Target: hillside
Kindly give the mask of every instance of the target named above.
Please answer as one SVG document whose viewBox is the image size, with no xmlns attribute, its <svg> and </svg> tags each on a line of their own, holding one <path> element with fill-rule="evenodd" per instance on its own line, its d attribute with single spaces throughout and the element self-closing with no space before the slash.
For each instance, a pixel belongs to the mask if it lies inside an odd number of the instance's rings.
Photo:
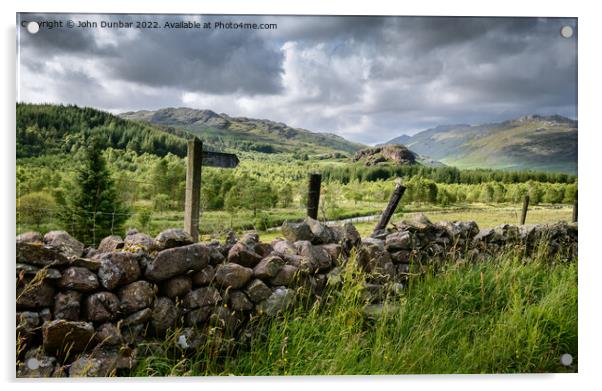
<svg viewBox="0 0 602 391">
<path fill-rule="evenodd" d="M 85 143 L 87 138 L 91 136 L 98 136 L 104 148 L 129 149 L 141 153 L 150 153 L 158 156 L 162 156 L 171 153 L 182 157 L 186 155 L 186 141 L 187 133 L 180 130 L 168 127 L 161 127 L 143 122 L 123 119 L 109 113 L 86 107 L 43 104 L 26 104 L 18 103 L 16 109 L 16 151 L 17 158 L 25 158 L 64 153 L 68 154 L 72 152 L 73 148 Z"/>
<path fill-rule="evenodd" d="M 357 152 L 353 158 L 353 162 L 360 162 L 367 166 L 373 166 L 382 163 L 391 163 L 399 165 L 411 165 L 416 164 L 416 155 L 404 146 L 395 144 L 363 149 Z"/>
<path fill-rule="evenodd" d="M 577 172 L 577 121 L 560 116 L 545 116 L 531 115 L 503 122 L 478 125 L 447 125 L 425 130 L 410 137 L 404 135 L 400 136 L 406 146 L 416 153 L 427 156 L 443 163 L 461 168 L 486 168 L 519 170 L 524 169 L 564 172 L 573 174 Z M 401 138 L 395 138 L 384 144 L 397 144 Z"/>
<path fill-rule="evenodd" d="M 225 114 L 218 114 L 210 110 L 199 110 L 188 108 L 166 108 L 154 111 L 140 111 L 123 113 L 119 116 L 126 119 L 144 121 L 158 125 L 165 125 L 190 132 L 207 141 L 224 148 L 271 153 L 283 152 L 317 154 L 337 152 L 353 153 L 366 146 L 354 143 L 334 134 L 313 132 L 304 129 L 291 127 L 283 123 L 262 119 L 255 119 L 243 117 L 231 117 Z"/>
</svg>

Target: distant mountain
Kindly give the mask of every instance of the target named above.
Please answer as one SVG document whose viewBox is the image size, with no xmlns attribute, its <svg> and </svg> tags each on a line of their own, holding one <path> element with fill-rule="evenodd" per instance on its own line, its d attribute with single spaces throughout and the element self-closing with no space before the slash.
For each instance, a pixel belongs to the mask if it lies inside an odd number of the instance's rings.
<svg viewBox="0 0 602 391">
<path fill-rule="evenodd" d="M 334 134 L 313 132 L 300 128 L 294 128 L 280 122 L 262 119 L 255 119 L 243 117 L 231 117 L 226 114 L 218 114 L 210 110 L 200 110 L 188 108 L 165 108 L 154 111 L 146 110 L 119 114 L 124 119 L 143 121 L 158 125 L 164 125 L 185 130 L 211 143 L 222 147 L 271 153 L 285 152 L 314 154 L 320 154 L 338 152 L 353 153 L 365 147 L 364 145 L 352 142 Z"/>
<path fill-rule="evenodd" d="M 496 123 L 477 125 L 447 125 L 425 130 L 407 138 L 400 136 L 405 140 L 404 145 L 417 153 L 448 165 L 464 168 L 525 169 L 560 172 L 575 174 L 577 170 L 577 152 L 578 122 L 558 115 L 549 116 L 529 115 L 517 119 Z M 384 144 L 399 144 L 397 137 Z"/>
</svg>

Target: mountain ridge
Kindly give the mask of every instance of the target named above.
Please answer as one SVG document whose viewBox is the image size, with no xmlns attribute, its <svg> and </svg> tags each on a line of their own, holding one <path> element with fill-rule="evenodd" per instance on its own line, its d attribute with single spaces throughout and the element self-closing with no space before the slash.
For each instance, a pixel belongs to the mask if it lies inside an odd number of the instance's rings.
<svg viewBox="0 0 602 391">
<path fill-rule="evenodd" d="M 427 129 L 405 139 L 405 145 L 413 151 L 446 164 L 463 168 L 528 169 L 577 173 L 577 147 L 578 121 L 558 115 L 547 116 L 532 114 L 509 120 L 475 125 L 462 124 L 454 125 L 444 125 Z M 380 145 L 397 144 L 398 137 Z"/>
</svg>

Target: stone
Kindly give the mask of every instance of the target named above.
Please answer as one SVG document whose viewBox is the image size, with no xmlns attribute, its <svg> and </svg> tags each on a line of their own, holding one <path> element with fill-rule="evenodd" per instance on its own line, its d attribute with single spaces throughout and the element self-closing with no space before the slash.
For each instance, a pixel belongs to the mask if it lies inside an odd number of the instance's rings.
<svg viewBox="0 0 602 391">
<path fill-rule="evenodd" d="M 199 286 L 205 286 L 210 284 L 214 280 L 215 274 L 215 268 L 209 264 L 208 266 L 192 275 L 192 284 Z"/>
<path fill-rule="evenodd" d="M 81 292 L 91 292 L 97 290 L 99 286 L 98 277 L 88 269 L 81 267 L 71 267 L 63 271 L 62 277 L 57 284 L 61 289 L 75 290 Z"/>
<path fill-rule="evenodd" d="M 124 245 L 124 240 L 120 236 L 116 235 L 112 235 L 102 239 L 97 248 L 97 253 L 101 253 L 114 252 L 123 249 Z"/>
<path fill-rule="evenodd" d="M 254 303 L 258 303 L 268 298 L 272 293 L 271 289 L 262 281 L 259 279 L 254 279 L 246 286 L 245 291 L 250 300 Z"/>
<path fill-rule="evenodd" d="M 190 234 L 182 229 L 171 228 L 163 231 L 157 235 L 154 241 L 154 247 L 157 251 L 161 251 L 166 249 L 188 245 L 193 244 L 194 242 Z"/>
<path fill-rule="evenodd" d="M 329 270 L 332 266 L 332 262 L 330 257 L 327 251 L 321 246 L 316 246 L 307 241 L 302 241 L 294 243 L 298 250 L 299 255 L 308 259 L 314 264 L 319 271 L 324 271 Z"/>
<path fill-rule="evenodd" d="M 85 246 L 80 242 L 64 231 L 50 231 L 44 235 L 44 243 L 51 247 L 59 249 L 67 258 L 76 257 L 82 256 Z"/>
<path fill-rule="evenodd" d="M 16 304 L 18 309 L 34 309 L 53 306 L 55 290 L 52 284 L 46 280 L 37 281 L 35 280 L 24 280 L 18 283 L 16 295 Z"/>
<path fill-rule="evenodd" d="M 253 248 L 256 253 L 261 257 L 264 258 L 271 254 L 273 250 L 273 248 L 270 243 L 256 243 Z"/>
<path fill-rule="evenodd" d="M 90 344 L 94 335 L 94 329 L 91 323 L 85 322 L 77 322 L 60 319 L 44 323 L 42 327 L 43 341 L 43 346 L 46 352 L 52 355 L 61 356 L 67 356 L 72 357 L 84 351 Z"/>
<path fill-rule="evenodd" d="M 101 263 L 100 259 L 94 258 L 83 258 L 79 257 L 81 258 L 74 258 L 70 259 L 69 264 L 69 266 L 79 267 L 83 267 L 95 273 L 99 271 L 101 264 Z"/>
<path fill-rule="evenodd" d="M 248 232 L 243 235 L 239 241 L 243 243 L 248 246 L 253 246 L 258 243 L 259 243 L 259 236 L 257 232 L 253 231 L 254 232 Z"/>
<path fill-rule="evenodd" d="M 23 242 L 32 243 L 42 243 L 43 241 L 43 236 L 38 232 L 33 231 L 29 231 L 21 234 L 16 237 L 16 242 L 19 243 Z"/>
<path fill-rule="evenodd" d="M 391 258 L 392 261 L 397 264 L 401 263 L 405 264 L 409 264 L 411 259 L 411 251 L 407 250 L 399 250 L 401 251 L 394 252 L 390 254 Z"/>
<path fill-rule="evenodd" d="M 187 350 L 194 351 L 205 344 L 207 340 L 207 336 L 198 329 L 194 327 L 188 327 L 183 329 L 177 334 L 176 343 L 176 347 L 177 347 L 183 350 Z"/>
<path fill-rule="evenodd" d="M 186 313 L 185 318 L 185 325 L 189 327 L 193 327 L 201 325 L 205 323 L 208 319 L 211 313 L 211 307 L 202 307 L 190 311 Z"/>
<path fill-rule="evenodd" d="M 27 242 L 17 242 L 16 247 L 16 257 L 17 263 L 22 263 L 39 266 L 59 266 L 66 265 L 69 261 L 69 259 L 57 249 L 38 242 L 33 243 Z"/>
<path fill-rule="evenodd" d="M 80 311 L 81 293 L 76 291 L 70 290 L 65 292 L 60 292 L 55 296 L 54 303 L 54 315 L 55 319 L 63 319 L 73 321 L 79 321 Z"/>
<path fill-rule="evenodd" d="M 218 266 L 216 270 L 215 279 L 218 285 L 224 288 L 240 289 L 246 285 L 253 275 L 253 269 L 247 268 L 235 263 L 227 263 Z"/>
<path fill-rule="evenodd" d="M 329 286 L 335 286 L 340 284 L 343 280 L 342 274 L 342 270 L 340 267 L 336 267 L 329 271 L 326 275 L 326 284 Z"/>
<path fill-rule="evenodd" d="M 254 307 L 253 303 L 250 300 L 245 293 L 241 291 L 234 290 L 229 292 L 228 293 L 227 300 L 228 306 L 231 310 L 236 311 L 248 311 L 253 309 Z"/>
<path fill-rule="evenodd" d="M 254 267 L 253 272 L 254 276 L 258 278 L 266 280 L 276 276 L 285 264 L 284 260 L 277 256 L 272 255 L 267 257 L 263 259 Z"/>
<path fill-rule="evenodd" d="M 141 233 L 136 232 L 125 236 L 123 250 L 128 252 L 139 253 L 139 252 L 146 253 L 150 252 L 153 248 L 154 243 L 154 239 L 148 235 Z"/>
<path fill-rule="evenodd" d="M 173 301 L 166 297 L 158 297 L 155 301 L 152 311 L 151 322 L 153 328 L 156 333 L 161 334 L 165 333 L 167 330 L 175 325 L 179 313 Z"/>
<path fill-rule="evenodd" d="M 29 311 L 25 311 L 23 312 L 18 312 L 16 315 L 16 331 L 17 339 L 21 340 L 22 344 L 20 346 L 28 345 L 36 336 L 38 330 L 41 323 L 40 317 L 37 312 Z"/>
<path fill-rule="evenodd" d="M 134 367 L 136 361 L 135 356 L 135 350 L 129 349 L 107 348 L 97 349 L 80 357 L 72 363 L 69 369 L 69 377 L 111 377 L 116 376 L 118 369 L 130 369 Z"/>
<path fill-rule="evenodd" d="M 310 241 L 314 240 L 314 236 L 307 222 L 305 221 L 298 223 L 294 223 L 284 222 L 282 226 L 281 231 L 287 240 L 293 243 L 299 241 Z"/>
<path fill-rule="evenodd" d="M 343 250 L 341 245 L 337 243 L 329 243 L 331 244 L 326 244 L 319 246 L 327 253 L 331 260 L 331 263 L 334 264 L 338 265 L 343 263 Z"/>
<path fill-rule="evenodd" d="M 362 311 L 363 316 L 369 319 L 373 320 L 377 320 L 384 317 L 388 318 L 392 316 L 396 310 L 394 306 L 390 305 L 382 304 L 371 304 L 364 307 Z"/>
<path fill-rule="evenodd" d="M 255 250 L 244 243 L 239 241 L 229 250 L 227 258 L 229 263 L 233 263 L 238 264 L 242 266 L 252 268 L 258 264 L 261 261 L 262 257 L 254 251 Z"/>
<path fill-rule="evenodd" d="M 401 232 L 396 232 L 386 236 L 385 245 L 386 251 L 393 252 L 401 250 L 407 250 L 411 249 L 412 245 L 412 239 L 409 232 L 403 231 L 399 231 Z"/>
<path fill-rule="evenodd" d="M 16 265 L 16 277 L 22 276 L 32 278 L 36 277 L 47 280 L 57 280 L 62 277 L 61 272 L 57 269 L 45 267 L 40 269 L 39 267 L 31 265 L 18 263 Z"/>
<path fill-rule="evenodd" d="M 310 274 L 316 272 L 318 268 L 316 262 L 310 258 L 298 255 L 280 255 L 285 261 L 287 265 L 290 265 L 298 268 L 300 272 L 306 274 Z"/>
<path fill-rule="evenodd" d="M 271 244 L 274 252 L 281 254 L 293 255 L 297 254 L 297 250 L 293 243 L 288 241 L 289 240 L 281 240 L 277 239 L 271 242 Z"/>
<path fill-rule="evenodd" d="M 49 321 L 53 319 L 52 314 L 52 313 L 49 308 L 43 308 L 38 312 L 41 322 Z"/>
<path fill-rule="evenodd" d="M 211 326 L 219 328 L 227 333 L 231 334 L 239 328 L 243 321 L 243 315 L 239 312 L 233 311 L 229 309 L 222 306 L 214 307 L 208 321 Z"/>
<path fill-rule="evenodd" d="M 98 272 L 98 276 L 103 287 L 109 290 L 113 290 L 119 286 L 125 285 L 136 281 L 140 275 L 140 268 L 137 255 L 132 253 L 122 251 L 104 254 L 101 258 L 101 264 Z"/>
<path fill-rule="evenodd" d="M 290 289 L 282 287 L 279 287 L 274 290 L 268 299 L 261 302 L 257 307 L 257 312 L 261 314 L 265 314 L 269 316 L 273 316 L 277 314 L 277 313 L 286 309 L 292 304 L 294 297 L 294 291 Z"/>
<path fill-rule="evenodd" d="M 54 376 L 57 370 L 57 361 L 55 357 L 49 356 L 44 353 L 43 349 L 39 348 L 27 351 L 25 355 L 25 359 L 18 366 L 16 377 L 19 378 L 49 378 Z"/>
<path fill-rule="evenodd" d="M 94 337 L 97 344 L 102 346 L 121 345 L 123 342 L 123 337 L 119 329 L 115 324 L 111 323 L 102 323 L 97 329 Z"/>
<path fill-rule="evenodd" d="M 309 227 L 313 237 L 311 240 L 313 244 L 325 244 L 334 243 L 339 240 L 337 233 L 333 229 L 322 223 L 308 216 L 305 221 Z"/>
<path fill-rule="evenodd" d="M 278 273 L 270 281 L 271 286 L 287 286 L 289 287 L 295 284 L 299 269 L 297 267 L 290 265 L 284 265 Z"/>
<path fill-rule="evenodd" d="M 192 309 L 214 305 L 218 304 L 222 299 L 222 297 L 218 290 L 213 287 L 203 287 L 192 291 L 186 295 L 183 301 L 184 307 Z"/>
<path fill-rule="evenodd" d="M 344 251 L 349 254 L 352 249 L 358 247 L 361 243 L 362 239 L 359 233 L 355 227 L 352 223 L 345 223 L 341 228 L 341 232 L 340 234 L 341 238 L 340 243 Z"/>
<path fill-rule="evenodd" d="M 121 288 L 118 294 L 120 302 L 120 308 L 124 313 L 129 314 L 151 306 L 153 303 L 155 296 L 155 289 L 154 285 L 146 281 L 140 280 L 127 285 Z"/>
<path fill-rule="evenodd" d="M 120 314 L 120 302 L 118 296 L 111 292 L 97 292 L 87 297 L 85 301 L 84 308 L 85 319 L 89 321 L 102 323 L 116 319 Z"/>
<path fill-rule="evenodd" d="M 149 308 L 145 308 L 141 310 L 133 313 L 125 318 L 121 321 L 121 327 L 128 327 L 143 324 L 145 324 L 151 320 L 152 316 L 152 310 Z"/>
<path fill-rule="evenodd" d="M 147 268 L 145 274 L 148 279 L 155 281 L 161 281 L 184 273 L 190 270 L 198 271 L 206 267 L 209 261 L 209 250 L 207 246 L 202 244 L 193 244 L 185 246 L 167 249 L 158 253 L 156 257 Z"/>
<path fill-rule="evenodd" d="M 208 246 L 209 250 L 209 264 L 212 265 L 217 265 L 222 263 L 225 261 L 226 257 L 228 251 L 224 248 L 220 246 L 219 245 L 219 241 L 217 246 Z M 223 254 L 225 253 L 226 255 Z"/>
<path fill-rule="evenodd" d="M 162 287 L 162 291 L 164 295 L 172 299 L 174 299 L 178 297 L 182 297 L 192 290 L 192 280 L 189 276 L 181 275 L 179 276 L 173 277 L 163 282 Z"/>
</svg>

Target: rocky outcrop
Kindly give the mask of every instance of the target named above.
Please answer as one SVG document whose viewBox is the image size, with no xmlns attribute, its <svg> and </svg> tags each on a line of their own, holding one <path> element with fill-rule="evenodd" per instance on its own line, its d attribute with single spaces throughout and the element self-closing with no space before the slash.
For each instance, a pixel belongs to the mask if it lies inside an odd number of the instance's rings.
<svg viewBox="0 0 602 391">
<path fill-rule="evenodd" d="M 416 164 L 416 154 L 415 154 L 403 145 L 392 144 L 390 145 L 386 145 L 363 149 L 356 153 L 352 160 L 355 162 L 361 162 L 367 166 L 372 166 L 381 163 L 391 163 L 401 165 L 409 165 Z"/>
<path fill-rule="evenodd" d="M 366 302 L 365 315 L 372 318 L 380 316 L 386 307 L 383 303 L 387 296 L 400 294 L 410 273 L 419 273 L 423 266 L 446 262 L 486 260 L 491 255 L 508 248 L 519 249 L 526 258 L 534 251 L 546 251 L 552 260 L 572 259 L 577 253 L 577 225 L 564 223 L 521 226 L 503 225 L 482 231 L 474 222 L 430 222 L 426 216 L 419 216 L 414 220 L 397 222 L 374 238 L 361 238 L 354 226 L 328 227 L 315 220 L 283 225 L 284 239 L 279 238 L 269 243 L 261 243 L 257 234 L 247 234 L 238 239 L 232 234 L 224 243 L 216 242 L 191 244 L 187 235 L 178 230 L 168 230 L 154 238 L 132 231 L 123 242 L 118 236 L 106 237 L 90 258 L 83 257 L 83 250 L 63 232 L 43 236 L 31 232 L 17 237 L 17 309 L 16 330 L 19 347 L 17 373 L 19 377 L 90 376 L 114 376 L 130 368 L 136 363 L 136 349 L 141 341 L 154 338 L 164 341 L 170 330 L 176 332 L 174 348 L 191 353 L 210 338 L 223 338 L 214 342 L 226 349 L 232 338 L 241 338 L 249 331 L 244 328 L 252 317 L 274 316 L 293 305 L 298 296 L 314 298 L 322 294 L 327 285 L 335 289 L 341 282 L 345 265 L 365 274 L 360 297 Z M 348 263 L 351 253 L 356 254 L 355 263 Z"/>
</svg>

